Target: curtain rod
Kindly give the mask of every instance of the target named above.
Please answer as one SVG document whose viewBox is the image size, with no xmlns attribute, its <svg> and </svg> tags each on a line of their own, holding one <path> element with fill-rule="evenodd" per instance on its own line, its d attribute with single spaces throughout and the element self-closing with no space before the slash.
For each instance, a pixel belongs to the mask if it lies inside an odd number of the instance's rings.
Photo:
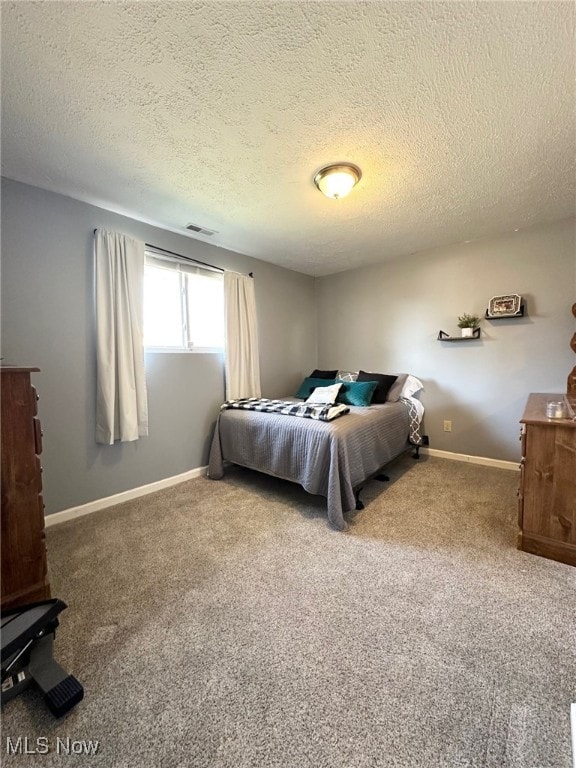
<svg viewBox="0 0 576 768">
<path fill-rule="evenodd" d="M 195 263 L 200 265 L 205 266 L 223 273 L 227 270 L 224 269 L 199 260 L 176 253 L 148 243 L 145 243 L 145 247 L 171 255 L 181 259 Z M 248 276 L 253 278 L 253 274 L 251 271 Z M 94 228 L 94 236 L 98 230 Z"/>
<path fill-rule="evenodd" d="M 205 266 L 223 273 L 227 270 L 205 262 L 170 251 L 148 243 L 145 243 L 145 247 L 153 249 L 176 257 L 182 259 L 201 265 Z M 253 274 L 251 271 L 248 276 L 253 279 Z"/>
<path fill-rule="evenodd" d="M 189 257 L 171 251 L 145 242 L 145 247 L 182 259 L 219 271 L 223 273 L 225 270 L 221 268 L 211 264 Z"/>
</svg>

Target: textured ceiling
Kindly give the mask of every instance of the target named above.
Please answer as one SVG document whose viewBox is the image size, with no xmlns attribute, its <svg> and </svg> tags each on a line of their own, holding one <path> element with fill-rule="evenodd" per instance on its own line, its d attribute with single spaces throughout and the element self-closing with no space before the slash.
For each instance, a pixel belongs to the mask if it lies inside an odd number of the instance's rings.
<svg viewBox="0 0 576 768">
<path fill-rule="evenodd" d="M 218 231 L 216 235 L 199 239 L 313 275 L 324 275 L 442 245 L 486 237 L 574 215 L 576 194 L 574 7 L 573 2 L 365 2 L 301 1 L 251 2 L 25 2 L 2 2 L 2 171 L 5 176 L 101 205 L 179 231 L 189 222 Z M 313 174 L 324 164 L 345 159 L 362 167 L 362 180 L 346 200 L 325 199 L 312 184 Z"/>
</svg>

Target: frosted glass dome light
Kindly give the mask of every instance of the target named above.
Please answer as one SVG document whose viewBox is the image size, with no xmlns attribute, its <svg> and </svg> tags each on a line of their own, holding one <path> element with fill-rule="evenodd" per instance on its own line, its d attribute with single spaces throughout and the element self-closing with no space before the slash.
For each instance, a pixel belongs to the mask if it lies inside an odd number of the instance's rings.
<svg viewBox="0 0 576 768">
<path fill-rule="evenodd" d="M 323 168 L 314 176 L 314 182 L 318 189 L 326 196 L 333 199 L 339 199 L 346 196 L 358 182 L 362 176 L 360 168 L 352 164 L 345 163 L 330 165 Z"/>
</svg>

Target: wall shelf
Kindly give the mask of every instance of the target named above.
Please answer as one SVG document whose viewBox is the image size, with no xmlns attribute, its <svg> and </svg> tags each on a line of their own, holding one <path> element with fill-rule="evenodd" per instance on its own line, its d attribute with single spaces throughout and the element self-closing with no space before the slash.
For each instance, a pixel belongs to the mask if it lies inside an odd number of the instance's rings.
<svg viewBox="0 0 576 768">
<path fill-rule="evenodd" d="M 470 341 L 476 340 L 480 338 L 480 327 L 473 329 L 473 335 L 465 337 L 461 336 L 451 336 L 444 331 L 440 330 L 436 340 L 453 342 Z"/>
<path fill-rule="evenodd" d="M 513 314 L 508 314 L 490 315 L 486 309 L 485 315 L 485 319 L 491 320 L 497 320 L 519 318 L 525 316 L 525 305 L 521 303 L 520 309 L 517 313 Z"/>
</svg>

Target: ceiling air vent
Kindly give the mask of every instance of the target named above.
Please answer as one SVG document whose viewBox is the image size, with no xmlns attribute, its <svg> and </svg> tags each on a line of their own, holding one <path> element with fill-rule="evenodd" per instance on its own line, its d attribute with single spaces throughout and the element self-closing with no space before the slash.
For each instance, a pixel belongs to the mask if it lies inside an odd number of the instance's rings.
<svg viewBox="0 0 576 768">
<path fill-rule="evenodd" d="M 216 235 L 216 231 L 212 230 L 193 224 L 189 223 L 186 227 L 186 229 L 192 232 L 208 236 Z"/>
</svg>

